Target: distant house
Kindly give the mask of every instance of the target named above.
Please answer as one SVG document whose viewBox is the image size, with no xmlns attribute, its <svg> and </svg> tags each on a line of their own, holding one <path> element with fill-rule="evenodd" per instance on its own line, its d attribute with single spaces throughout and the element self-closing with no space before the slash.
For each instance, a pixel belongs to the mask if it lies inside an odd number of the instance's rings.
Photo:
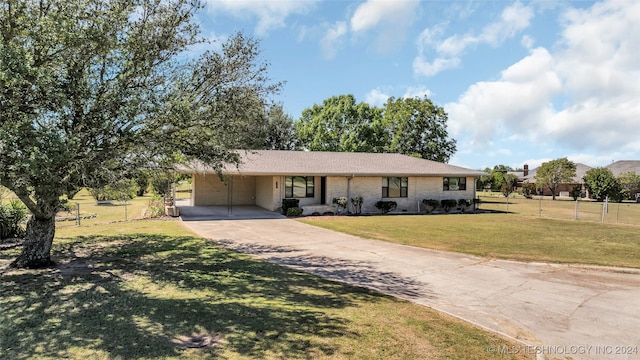
<svg viewBox="0 0 640 360">
<path fill-rule="evenodd" d="M 573 177 L 570 182 L 560 184 L 556 190 L 556 196 L 569 196 L 569 194 L 576 186 L 580 186 L 582 191 L 587 195 L 587 190 L 584 185 L 584 177 L 587 171 L 593 168 L 582 163 L 576 163 L 576 176 Z M 529 173 L 521 179 L 523 183 L 531 183 L 536 184 L 535 175 L 536 177 L 537 168 L 527 172 Z M 543 187 L 541 190 L 538 186 L 539 191 L 539 195 L 551 196 L 551 190 L 547 187 Z"/>
<path fill-rule="evenodd" d="M 286 151 L 262 150 L 241 153 L 242 160 L 240 166 L 227 166 L 223 171 L 223 180 L 212 169 L 197 165 L 181 169 L 180 172 L 192 174 L 192 205 L 201 206 L 228 205 L 256 205 L 272 211 L 278 210 L 285 198 L 297 198 L 305 214 L 320 213 L 332 207 L 333 199 L 341 197 L 351 198 L 360 197 L 364 199 L 362 213 L 376 213 L 380 211 L 374 205 L 381 200 L 392 200 L 398 202 L 397 212 L 415 212 L 419 210 L 423 199 L 473 199 L 476 194 L 476 179 L 486 173 L 465 168 L 398 154 Z"/>
<path fill-rule="evenodd" d="M 640 175 L 640 160 L 623 160 L 619 161 L 616 161 L 604 167 L 608 168 L 616 177 L 629 172 L 633 172 Z"/>
</svg>

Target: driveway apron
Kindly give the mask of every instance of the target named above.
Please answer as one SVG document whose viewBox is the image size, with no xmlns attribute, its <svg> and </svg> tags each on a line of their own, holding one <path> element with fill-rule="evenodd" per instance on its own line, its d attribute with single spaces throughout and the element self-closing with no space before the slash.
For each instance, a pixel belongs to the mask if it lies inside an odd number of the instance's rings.
<svg viewBox="0 0 640 360">
<path fill-rule="evenodd" d="M 538 358 L 611 359 L 640 359 L 640 270 L 540 263 L 528 263 L 491 259 L 425 249 L 360 238 L 312 226 L 288 219 L 256 219 L 252 220 L 228 220 L 183 222 L 186 226 L 198 234 L 223 245 L 268 261 L 350 284 L 369 288 L 438 310 L 519 341 L 522 345 L 520 351 L 538 354 Z"/>
</svg>

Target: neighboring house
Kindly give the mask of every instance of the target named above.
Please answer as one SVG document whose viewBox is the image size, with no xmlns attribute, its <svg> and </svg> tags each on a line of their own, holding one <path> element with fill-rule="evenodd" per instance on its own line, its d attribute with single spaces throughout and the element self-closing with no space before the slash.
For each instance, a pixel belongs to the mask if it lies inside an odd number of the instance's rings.
<svg viewBox="0 0 640 360">
<path fill-rule="evenodd" d="M 241 153 L 242 160 L 238 167 L 228 166 L 223 172 L 223 180 L 211 169 L 200 166 L 182 168 L 180 172 L 192 174 L 192 206 L 232 205 L 256 205 L 272 211 L 279 210 L 283 198 L 298 198 L 305 214 L 320 213 L 331 211 L 333 199 L 343 197 L 350 199 L 359 196 L 363 197 L 362 213 L 380 213 L 374 204 L 381 200 L 392 200 L 397 202 L 399 212 L 415 212 L 419 210 L 423 199 L 473 199 L 476 194 L 475 181 L 483 172 L 399 154 L 260 150 Z"/>
<path fill-rule="evenodd" d="M 583 192 L 587 195 L 587 190 L 584 185 L 584 177 L 587 171 L 593 168 L 582 163 L 576 163 L 576 176 L 574 176 L 570 182 L 560 184 L 556 190 L 556 196 L 569 196 L 569 193 L 573 190 L 575 186 L 581 186 Z M 527 172 L 529 173 L 522 178 L 523 183 L 531 183 L 535 184 L 536 182 L 535 175 L 536 177 L 537 168 Z M 542 195 L 551 196 L 551 190 L 547 187 L 542 187 Z"/>
<path fill-rule="evenodd" d="M 640 160 L 622 160 L 620 161 L 616 161 L 604 167 L 607 168 L 617 177 L 625 173 L 632 172 L 636 173 L 636 174 L 640 175 Z"/>
</svg>

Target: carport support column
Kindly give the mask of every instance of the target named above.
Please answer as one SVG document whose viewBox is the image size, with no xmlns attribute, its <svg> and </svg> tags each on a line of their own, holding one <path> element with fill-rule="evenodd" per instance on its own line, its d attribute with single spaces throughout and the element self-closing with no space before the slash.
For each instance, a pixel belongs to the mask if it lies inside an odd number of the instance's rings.
<svg viewBox="0 0 640 360">
<path fill-rule="evenodd" d="M 228 215 L 232 215 L 232 211 L 233 193 L 233 177 L 231 174 L 228 179 L 227 190 L 228 188 L 228 205 L 227 203 L 228 209 Z"/>
<path fill-rule="evenodd" d="M 351 204 L 351 200 L 350 202 L 351 196 L 350 185 L 351 181 L 355 176 L 353 173 L 349 179 L 348 177 L 347 186 L 347 208 L 346 206 L 347 213 L 351 212 L 351 208 L 350 210 Z"/>
</svg>

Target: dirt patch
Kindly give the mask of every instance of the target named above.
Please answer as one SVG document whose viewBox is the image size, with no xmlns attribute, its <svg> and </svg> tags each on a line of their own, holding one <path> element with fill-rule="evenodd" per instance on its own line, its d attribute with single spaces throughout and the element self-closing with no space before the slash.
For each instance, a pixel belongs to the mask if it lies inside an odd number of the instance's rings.
<svg viewBox="0 0 640 360">
<path fill-rule="evenodd" d="M 170 341 L 174 346 L 185 348 L 201 348 L 214 346 L 218 344 L 223 343 L 223 338 L 219 335 L 213 335 L 206 333 L 193 333 L 190 335 L 182 335 L 174 337 Z"/>
</svg>

